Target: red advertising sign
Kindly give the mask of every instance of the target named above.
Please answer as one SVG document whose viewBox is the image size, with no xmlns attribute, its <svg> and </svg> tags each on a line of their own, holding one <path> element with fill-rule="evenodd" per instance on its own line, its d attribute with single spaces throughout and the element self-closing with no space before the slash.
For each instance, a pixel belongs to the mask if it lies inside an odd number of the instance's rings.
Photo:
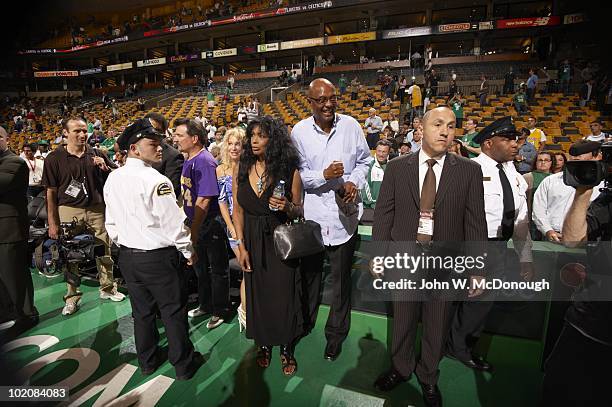
<svg viewBox="0 0 612 407">
<path fill-rule="evenodd" d="M 471 26 L 471 23 L 465 22 L 467 23 L 461 23 L 449 24 L 439 25 L 438 27 L 438 31 L 442 33 L 451 32 L 457 32 L 466 31 L 470 30 Z"/>
<path fill-rule="evenodd" d="M 549 17 L 540 17 L 524 18 L 512 19 L 498 20 L 496 23 L 496 28 L 501 29 L 519 28 L 526 27 L 550 26 L 559 25 L 561 20 L 559 16 L 553 16 Z"/>
</svg>

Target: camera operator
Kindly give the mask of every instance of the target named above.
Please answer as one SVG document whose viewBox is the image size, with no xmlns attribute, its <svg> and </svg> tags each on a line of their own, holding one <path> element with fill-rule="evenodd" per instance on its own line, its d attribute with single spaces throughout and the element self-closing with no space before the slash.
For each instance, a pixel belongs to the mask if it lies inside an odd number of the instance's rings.
<svg viewBox="0 0 612 407">
<path fill-rule="evenodd" d="M 543 405 L 562 405 L 583 406 L 602 405 L 603 400 L 610 399 L 608 387 L 608 376 L 603 374 L 602 369 L 612 363 L 612 302 L 608 301 L 612 287 L 610 275 L 612 260 L 612 193 L 609 175 L 611 154 L 604 154 L 604 159 L 607 177 L 605 186 L 598 198 L 590 202 L 593 186 L 577 186 L 572 203 L 563 223 L 562 241 L 568 247 L 586 246 L 587 262 L 587 276 L 572 297 L 572 301 L 566 313 L 564 327 L 545 366 L 545 376 L 543 388 Z"/>
<path fill-rule="evenodd" d="M 42 183 L 46 188 L 49 235 L 50 239 L 58 239 L 60 232 L 60 222 L 72 222 L 75 218 L 79 224 L 78 229 L 91 231 L 104 245 L 105 255 L 96 259 L 100 285 L 100 298 L 115 301 L 121 301 L 126 297 L 117 290 L 113 278 L 113 261 L 111 257 L 110 241 L 104 226 L 104 209 L 103 188 L 104 180 L 114 165 L 106 156 L 87 145 L 87 125 L 82 118 L 67 118 L 62 124 L 64 137 L 67 141 L 66 146 L 61 146 L 48 155 L 45 161 Z M 62 315 L 71 315 L 78 310 L 82 293 L 77 290 L 80 280 L 78 266 L 70 262 L 66 271 L 67 283 L 67 293 L 64 297 L 65 305 L 62 311 Z"/>
</svg>

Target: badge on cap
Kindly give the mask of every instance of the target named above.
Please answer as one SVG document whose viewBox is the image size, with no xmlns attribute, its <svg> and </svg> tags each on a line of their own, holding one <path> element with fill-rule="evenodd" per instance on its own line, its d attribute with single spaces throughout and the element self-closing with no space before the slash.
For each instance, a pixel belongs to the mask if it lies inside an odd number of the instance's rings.
<svg viewBox="0 0 612 407">
<path fill-rule="evenodd" d="M 172 189 L 170 185 L 166 182 L 163 182 L 157 186 L 156 191 L 158 196 L 168 195 L 172 193 Z"/>
</svg>

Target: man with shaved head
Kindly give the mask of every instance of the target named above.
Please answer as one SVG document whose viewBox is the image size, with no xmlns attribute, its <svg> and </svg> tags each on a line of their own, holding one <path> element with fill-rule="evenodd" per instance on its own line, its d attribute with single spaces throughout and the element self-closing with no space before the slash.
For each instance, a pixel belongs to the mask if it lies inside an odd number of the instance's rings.
<svg viewBox="0 0 612 407">
<path fill-rule="evenodd" d="M 364 208 L 357 191 L 365 185 L 370 157 L 370 151 L 359 123 L 352 117 L 336 113 L 337 102 L 336 89 L 330 81 L 320 78 L 310 84 L 307 95 L 313 115 L 296 124 L 292 131 L 292 138 L 301 156 L 300 173 L 304 186 L 304 217 L 320 224 L 325 248 L 324 252 L 302 260 L 302 278 L 304 286 L 304 300 L 307 304 L 305 319 L 305 334 L 314 327 L 320 300 L 324 258 L 327 253 L 331 270 L 332 292 L 331 306 L 325 330 L 327 344 L 323 357 L 332 361 L 338 357 L 350 328 L 351 292 L 351 265 L 357 239 L 357 227 Z"/>
<path fill-rule="evenodd" d="M 410 255 L 419 256 L 424 252 L 439 251 L 440 243 L 452 242 L 452 246 L 462 253 L 467 251 L 467 246 L 463 242 L 479 242 L 487 240 L 487 227 L 485 219 L 482 176 L 482 172 L 478 164 L 448 151 L 455 139 L 455 115 L 447 106 L 429 110 L 423 117 L 423 136 L 421 148 L 417 152 L 391 160 L 387 166 L 375 210 L 372 240 L 395 246 L 399 245 Z M 405 292 L 393 292 L 393 333 L 391 345 L 392 367 L 375 381 L 375 387 L 381 391 L 389 391 L 410 378 L 412 372 L 416 373 L 427 406 L 441 406 L 441 396 L 437 383 L 439 374 L 438 365 L 442 357 L 448 330 L 447 322 L 452 313 L 452 303 L 435 291 L 422 290 L 417 293 Z M 428 278 L 432 275 L 448 278 L 452 270 L 443 269 L 421 270 L 416 275 Z M 420 314 L 423 322 L 420 358 L 415 357 L 416 332 Z M 475 296 L 481 293 L 477 290 L 470 290 L 469 296 Z M 472 280 L 482 278 L 475 275 L 469 275 Z"/>
<path fill-rule="evenodd" d="M 29 171 L 25 161 L 8 149 L 8 134 L 4 128 L 0 126 L 0 258 L 2 262 L 0 269 L 0 327 L 5 323 L 16 324 L 24 328 L 34 325 L 38 322 L 38 312 L 34 306 L 33 299 L 33 284 L 28 265 L 28 234 L 29 222 L 27 212 L 27 195 Z"/>
</svg>

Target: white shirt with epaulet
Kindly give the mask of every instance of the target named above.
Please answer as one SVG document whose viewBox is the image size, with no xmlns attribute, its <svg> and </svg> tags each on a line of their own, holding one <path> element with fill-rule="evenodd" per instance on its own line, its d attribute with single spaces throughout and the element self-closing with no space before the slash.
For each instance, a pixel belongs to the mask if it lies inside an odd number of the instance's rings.
<svg viewBox="0 0 612 407">
<path fill-rule="evenodd" d="M 193 252 L 190 236 L 190 230 L 185 224 L 185 214 L 177 204 L 171 181 L 142 160 L 128 157 L 124 166 L 110 173 L 104 187 L 104 196 L 106 207 L 106 214 L 105 225 L 109 236 L 116 244 L 135 249 L 146 250 L 151 250 L 174 246 L 182 253 L 185 258 L 189 259 Z"/>
<path fill-rule="evenodd" d="M 527 184 L 522 175 L 518 173 L 512 161 L 501 164 L 512 189 L 515 209 L 514 229 L 512 239 L 516 250 L 521 262 L 532 262 L 531 250 L 532 244 L 529 229 L 529 221 L 526 196 Z M 486 219 L 489 238 L 500 238 L 502 229 L 503 207 L 503 190 L 496 161 L 484 153 L 472 159 L 480 164 L 483 174 L 483 182 Z"/>
</svg>

